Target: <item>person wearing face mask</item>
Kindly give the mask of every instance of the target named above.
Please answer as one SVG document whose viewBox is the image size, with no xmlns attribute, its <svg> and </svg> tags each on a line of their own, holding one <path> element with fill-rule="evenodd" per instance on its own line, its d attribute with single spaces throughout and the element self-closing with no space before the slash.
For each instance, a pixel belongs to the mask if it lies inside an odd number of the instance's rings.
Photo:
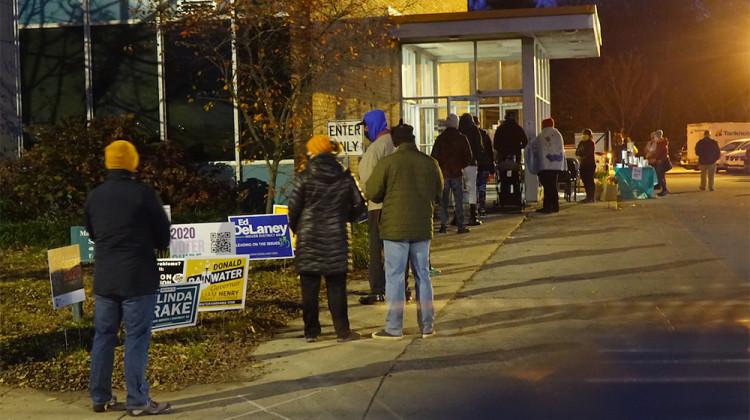
<svg viewBox="0 0 750 420">
<path fill-rule="evenodd" d="M 581 202 L 586 203 L 593 203 L 594 201 L 595 189 L 594 178 L 596 167 L 594 153 L 595 155 L 595 146 L 592 137 L 592 132 L 589 128 L 582 131 L 582 137 L 576 149 L 576 156 L 578 157 L 580 165 L 580 176 L 586 192 L 586 198 Z"/>
</svg>

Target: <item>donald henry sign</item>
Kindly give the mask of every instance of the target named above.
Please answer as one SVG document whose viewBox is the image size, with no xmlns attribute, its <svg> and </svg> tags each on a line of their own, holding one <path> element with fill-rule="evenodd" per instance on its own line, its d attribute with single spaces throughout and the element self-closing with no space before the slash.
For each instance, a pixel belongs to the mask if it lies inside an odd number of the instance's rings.
<svg viewBox="0 0 750 420">
<path fill-rule="evenodd" d="M 328 121 L 327 126 L 327 135 L 333 140 L 339 142 L 342 146 L 344 150 L 338 155 L 342 157 L 362 156 L 364 152 L 364 127 L 358 123 L 362 120 L 338 120 L 336 121 Z"/>
</svg>

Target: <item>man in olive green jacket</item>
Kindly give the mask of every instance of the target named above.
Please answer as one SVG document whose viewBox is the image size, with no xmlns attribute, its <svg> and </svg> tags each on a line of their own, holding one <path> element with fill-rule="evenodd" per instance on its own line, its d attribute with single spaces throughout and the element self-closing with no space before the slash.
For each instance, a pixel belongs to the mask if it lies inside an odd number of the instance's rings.
<svg viewBox="0 0 750 420">
<path fill-rule="evenodd" d="M 386 301 L 387 305 L 386 328 L 371 335 L 376 339 L 397 340 L 402 338 L 406 263 L 410 262 L 415 279 L 419 328 L 423 338 L 434 336 L 433 324 L 434 318 L 433 295 L 429 272 L 429 248 L 433 233 L 433 221 L 434 203 L 441 199 L 443 188 L 443 177 L 436 160 L 417 150 L 412 126 L 401 124 L 391 129 L 391 136 L 397 152 L 380 159 L 366 183 L 366 195 L 369 200 L 383 204 L 380 220 L 380 235 L 384 242 L 386 282 Z"/>
</svg>

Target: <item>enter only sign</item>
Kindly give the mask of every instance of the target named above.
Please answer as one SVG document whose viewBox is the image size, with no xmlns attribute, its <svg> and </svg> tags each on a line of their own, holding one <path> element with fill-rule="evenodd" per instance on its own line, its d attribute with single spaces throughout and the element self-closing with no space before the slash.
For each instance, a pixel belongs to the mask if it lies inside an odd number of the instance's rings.
<svg viewBox="0 0 750 420">
<path fill-rule="evenodd" d="M 364 126 L 358 125 L 361 120 L 338 120 L 336 121 L 328 121 L 327 126 L 327 135 L 333 140 L 338 142 L 342 145 L 343 149 L 339 156 L 345 157 L 362 156 L 364 151 Z"/>
</svg>

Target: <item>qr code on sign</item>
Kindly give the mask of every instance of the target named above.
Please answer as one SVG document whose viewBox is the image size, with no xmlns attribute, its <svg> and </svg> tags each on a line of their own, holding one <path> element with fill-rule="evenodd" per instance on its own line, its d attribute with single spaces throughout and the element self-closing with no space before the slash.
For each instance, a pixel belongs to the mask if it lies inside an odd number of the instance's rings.
<svg viewBox="0 0 750 420">
<path fill-rule="evenodd" d="M 211 254 L 232 253 L 231 244 L 231 232 L 210 232 Z"/>
</svg>

